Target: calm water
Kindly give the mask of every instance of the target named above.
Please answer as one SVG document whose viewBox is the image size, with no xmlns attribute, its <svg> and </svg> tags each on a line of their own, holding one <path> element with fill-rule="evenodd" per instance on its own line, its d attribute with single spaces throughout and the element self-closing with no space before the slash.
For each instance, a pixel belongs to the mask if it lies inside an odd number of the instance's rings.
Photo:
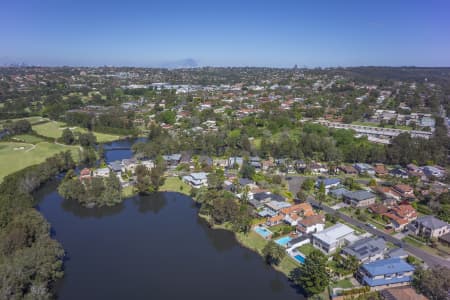
<svg viewBox="0 0 450 300">
<path fill-rule="evenodd" d="M 76 202 L 63 200 L 56 192 L 57 182 L 51 182 L 35 194 L 39 202 L 38 208 L 52 225 L 55 238 L 62 243 L 68 255 L 65 265 L 65 277 L 57 286 L 58 299 L 209 299 L 302 299 L 301 295 L 293 288 L 284 276 L 265 264 L 257 254 L 240 246 L 230 232 L 210 229 L 204 221 L 197 216 L 197 210 L 191 198 L 175 193 L 161 193 L 145 197 L 139 196 L 128 199 L 122 204 L 113 208 L 89 209 L 79 206 Z M 107 158 L 112 160 L 129 157 L 130 153 L 125 150 L 118 150 L 107 153 Z"/>
</svg>

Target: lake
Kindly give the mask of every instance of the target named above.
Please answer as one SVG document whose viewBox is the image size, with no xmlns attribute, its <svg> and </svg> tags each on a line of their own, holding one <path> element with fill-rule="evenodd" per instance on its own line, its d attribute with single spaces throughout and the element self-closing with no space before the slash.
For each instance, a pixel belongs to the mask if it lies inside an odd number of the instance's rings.
<svg viewBox="0 0 450 300">
<path fill-rule="evenodd" d="M 182 299 L 299 299 L 303 298 L 283 275 L 264 263 L 259 255 L 241 246 L 235 239 L 233 234 L 227 231 L 210 229 L 205 221 L 197 216 L 197 208 L 191 198 L 177 193 L 159 193 L 147 196 L 135 196 L 112 208 L 84 208 L 74 201 L 68 201 L 61 198 L 56 191 L 57 181 L 53 181 L 42 187 L 35 195 L 39 203 L 37 207 L 51 224 L 54 237 L 62 244 L 67 253 L 65 264 L 65 277 L 54 287 L 59 299 Z M 122 149 L 106 152 L 107 160 L 122 159 L 131 155 L 131 151 Z"/>
</svg>

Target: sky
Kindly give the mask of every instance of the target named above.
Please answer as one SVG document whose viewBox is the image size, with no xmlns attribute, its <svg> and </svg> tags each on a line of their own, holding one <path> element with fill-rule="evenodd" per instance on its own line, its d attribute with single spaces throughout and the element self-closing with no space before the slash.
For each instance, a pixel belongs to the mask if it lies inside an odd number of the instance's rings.
<svg viewBox="0 0 450 300">
<path fill-rule="evenodd" d="M 201 66 L 248 66 L 291 67 L 296 64 L 300 67 L 324 67 L 378 65 L 385 66 L 450 66 L 450 0 L 358 0 L 309 0 L 279 1 L 251 0 L 179 0 L 175 1 L 131 0 L 121 1 L 87 0 L 0 0 L 0 64 L 19 63 L 38 65 L 48 65 L 99 66 L 103 65 L 152 67 L 175 64 L 186 59 L 193 59 Z"/>
</svg>

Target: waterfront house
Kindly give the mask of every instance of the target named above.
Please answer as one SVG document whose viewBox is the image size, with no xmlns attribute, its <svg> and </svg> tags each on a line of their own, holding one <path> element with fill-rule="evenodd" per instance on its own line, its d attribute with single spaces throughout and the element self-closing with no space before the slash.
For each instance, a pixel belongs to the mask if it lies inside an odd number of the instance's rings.
<svg viewBox="0 0 450 300">
<path fill-rule="evenodd" d="M 303 218 L 308 216 L 312 216 L 315 214 L 310 204 L 305 202 L 281 209 L 280 213 L 284 216 L 284 221 L 292 226 L 296 226 L 299 220 L 303 219 Z"/>
<path fill-rule="evenodd" d="M 312 234 L 312 238 L 313 246 L 327 254 L 333 253 L 340 247 L 352 240 L 354 240 L 354 230 L 346 225 L 341 223 L 337 223 L 337 224 L 326 229 L 320 232 Z"/>
<path fill-rule="evenodd" d="M 122 170 L 122 166 L 120 161 L 114 161 L 110 163 L 109 162 L 108 166 L 111 170 L 112 171 L 117 174 L 120 174 Z"/>
<path fill-rule="evenodd" d="M 311 242 L 311 236 L 309 235 L 301 235 L 301 236 L 294 238 L 287 243 L 287 247 L 293 249 L 300 247 Z"/>
<path fill-rule="evenodd" d="M 413 226 L 409 227 L 418 235 L 427 238 L 437 238 L 450 232 L 450 225 L 447 223 L 433 216 L 424 216 L 416 219 L 412 224 Z"/>
<path fill-rule="evenodd" d="M 390 258 L 386 259 L 380 260 L 374 262 L 366 263 L 360 266 L 357 274 L 357 278 L 361 283 L 370 287 L 376 290 L 384 289 L 385 288 L 406 285 L 410 284 L 415 268 L 400 258 Z"/>
<path fill-rule="evenodd" d="M 151 160 L 143 160 L 139 163 L 141 163 L 141 165 L 145 166 L 148 170 L 152 170 L 150 169 L 154 168 L 154 162 Z"/>
<path fill-rule="evenodd" d="M 360 190 L 358 191 L 354 191 L 343 194 L 344 202 L 354 207 L 366 207 L 371 205 L 375 203 L 376 197 L 374 194 L 368 191 L 364 190 Z"/>
<path fill-rule="evenodd" d="M 359 262 L 363 263 L 367 262 L 371 262 L 385 258 L 384 255 L 387 250 L 386 242 L 381 238 L 376 238 L 376 239 L 367 237 L 369 238 L 364 238 L 353 243 L 349 245 L 342 249 L 342 253 L 345 257 L 350 255 L 355 257 Z"/>
<path fill-rule="evenodd" d="M 130 158 L 132 159 L 123 159 L 121 163 L 122 168 L 121 171 L 125 173 L 128 172 L 129 172 L 132 174 L 136 173 L 135 172 L 136 166 L 137 168 L 138 163 L 136 159 Z"/>
<path fill-rule="evenodd" d="M 189 184 L 193 187 L 195 188 L 199 188 L 203 186 L 207 186 L 208 185 L 208 181 L 207 177 L 208 173 L 202 172 L 198 172 L 196 173 L 192 173 L 186 176 L 183 176 L 183 181 Z"/>
<path fill-rule="evenodd" d="M 108 168 L 100 168 L 93 171 L 93 177 L 108 177 L 110 174 L 110 169 Z"/>
<path fill-rule="evenodd" d="M 80 172 L 79 179 L 82 181 L 87 179 L 91 179 L 91 170 L 88 168 L 83 168 Z"/>
</svg>

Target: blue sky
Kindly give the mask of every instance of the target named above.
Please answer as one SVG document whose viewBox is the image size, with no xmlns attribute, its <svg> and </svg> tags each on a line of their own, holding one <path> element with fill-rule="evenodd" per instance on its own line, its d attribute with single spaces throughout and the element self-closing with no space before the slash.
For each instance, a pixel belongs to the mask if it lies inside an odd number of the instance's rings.
<svg viewBox="0 0 450 300">
<path fill-rule="evenodd" d="M 3 0 L 0 7 L 0 64 L 7 62 L 22 62 L 45 65 L 113 65 L 154 66 L 189 58 L 196 60 L 201 65 L 226 66 L 283 66 L 290 67 L 294 65 L 313 67 L 317 66 L 402 65 L 431 66 L 450 66 L 450 0 L 388 0 L 366 1 L 336 0 L 284 1 L 244 0 L 174 1 L 130 0 L 126 1 L 66 0 Z"/>
</svg>

